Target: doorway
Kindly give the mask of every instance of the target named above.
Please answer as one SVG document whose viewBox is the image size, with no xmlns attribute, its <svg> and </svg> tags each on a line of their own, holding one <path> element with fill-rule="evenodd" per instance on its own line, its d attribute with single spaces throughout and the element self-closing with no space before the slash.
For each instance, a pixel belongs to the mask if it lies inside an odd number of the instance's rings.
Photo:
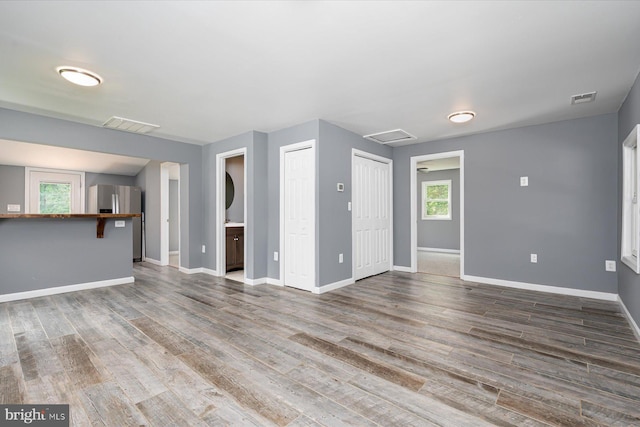
<svg viewBox="0 0 640 427">
<path fill-rule="evenodd" d="M 165 162 L 161 164 L 161 244 L 160 263 L 164 266 L 168 265 L 176 268 L 180 268 L 180 164 L 171 162 Z"/>
<path fill-rule="evenodd" d="M 315 169 L 315 139 L 301 143 L 288 145 L 280 148 L 280 277 L 283 285 L 309 291 L 313 290 L 316 284 L 315 245 L 316 225 L 315 221 L 316 203 Z"/>
<path fill-rule="evenodd" d="M 352 185 L 353 189 L 352 224 L 353 278 L 357 280 L 388 271 L 392 268 L 392 165 L 392 160 L 354 149 L 352 155 Z"/>
<path fill-rule="evenodd" d="M 247 190 L 246 147 L 216 154 L 216 192 L 217 196 L 216 203 L 216 275 L 243 283 L 246 281 L 246 244 L 245 231 L 249 226 L 247 219 Z"/>
<path fill-rule="evenodd" d="M 432 274 L 460 277 L 464 275 L 464 150 L 411 157 L 410 165 L 411 215 L 411 272 L 424 272 Z"/>
</svg>

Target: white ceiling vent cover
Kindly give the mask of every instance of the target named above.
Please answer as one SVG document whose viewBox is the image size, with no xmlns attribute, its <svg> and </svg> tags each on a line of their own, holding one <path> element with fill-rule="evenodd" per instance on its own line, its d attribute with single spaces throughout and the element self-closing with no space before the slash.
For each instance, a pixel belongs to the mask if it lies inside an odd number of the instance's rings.
<svg viewBox="0 0 640 427">
<path fill-rule="evenodd" d="M 124 131 L 141 134 L 145 134 L 150 132 L 155 129 L 159 128 L 161 126 L 124 118 L 113 116 L 105 122 L 102 126 L 108 128 Z"/>
<path fill-rule="evenodd" d="M 362 136 L 366 139 L 383 144 L 386 144 L 407 141 L 415 140 L 418 139 L 414 136 L 401 129 L 393 130 L 371 134 Z"/>
<path fill-rule="evenodd" d="M 596 97 L 597 92 L 592 92 L 588 93 L 573 95 L 571 98 L 571 105 L 586 103 L 594 101 Z"/>
</svg>

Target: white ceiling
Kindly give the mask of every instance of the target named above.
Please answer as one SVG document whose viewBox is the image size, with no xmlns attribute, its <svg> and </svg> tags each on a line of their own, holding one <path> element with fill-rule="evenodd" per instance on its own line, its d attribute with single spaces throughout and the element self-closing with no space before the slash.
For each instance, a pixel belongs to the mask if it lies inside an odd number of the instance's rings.
<svg viewBox="0 0 640 427">
<path fill-rule="evenodd" d="M 250 130 L 272 131 L 319 117 L 362 135 L 399 128 L 417 136 L 419 142 L 500 129 L 614 112 L 620 107 L 640 68 L 640 2 L 449 1 L 303 1 L 117 2 L 1 1 L 0 6 L 0 106 L 99 125 L 113 115 L 161 125 L 154 135 L 202 145 Z M 104 77 L 104 84 L 95 88 L 74 87 L 54 73 L 58 65 L 71 65 L 91 69 Z M 449 123 L 445 116 L 463 108 L 477 111 L 476 120 L 463 126 Z M 597 90 L 596 102 L 571 106 L 570 95 Z"/>
<path fill-rule="evenodd" d="M 74 149 L 4 140 L 0 140 L 0 165 L 10 165 L 79 171 L 134 176 L 138 174 L 150 160 Z"/>
</svg>

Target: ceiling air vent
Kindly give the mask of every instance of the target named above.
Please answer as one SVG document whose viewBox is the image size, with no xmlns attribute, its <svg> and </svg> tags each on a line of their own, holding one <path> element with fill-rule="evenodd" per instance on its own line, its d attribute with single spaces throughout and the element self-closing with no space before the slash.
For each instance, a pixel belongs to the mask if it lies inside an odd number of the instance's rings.
<svg viewBox="0 0 640 427">
<path fill-rule="evenodd" d="M 588 93 L 573 95 L 571 98 L 571 105 L 586 103 L 594 101 L 596 97 L 596 91 Z"/>
<path fill-rule="evenodd" d="M 418 139 L 414 136 L 401 129 L 393 130 L 371 134 L 363 136 L 366 139 L 383 144 L 387 144 L 414 140 Z"/>
<path fill-rule="evenodd" d="M 133 120 L 123 118 L 119 117 L 113 116 L 105 122 L 102 126 L 108 128 L 124 131 L 141 134 L 145 134 L 150 132 L 155 129 L 159 128 L 161 126 Z"/>
</svg>

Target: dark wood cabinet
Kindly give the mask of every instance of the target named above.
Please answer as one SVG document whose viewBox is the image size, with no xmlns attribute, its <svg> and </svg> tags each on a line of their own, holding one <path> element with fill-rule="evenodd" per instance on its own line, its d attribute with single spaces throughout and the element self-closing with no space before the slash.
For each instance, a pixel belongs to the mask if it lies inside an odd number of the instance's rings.
<svg viewBox="0 0 640 427">
<path fill-rule="evenodd" d="M 226 271 L 238 270 L 244 268 L 244 227 L 226 227 Z"/>
</svg>

